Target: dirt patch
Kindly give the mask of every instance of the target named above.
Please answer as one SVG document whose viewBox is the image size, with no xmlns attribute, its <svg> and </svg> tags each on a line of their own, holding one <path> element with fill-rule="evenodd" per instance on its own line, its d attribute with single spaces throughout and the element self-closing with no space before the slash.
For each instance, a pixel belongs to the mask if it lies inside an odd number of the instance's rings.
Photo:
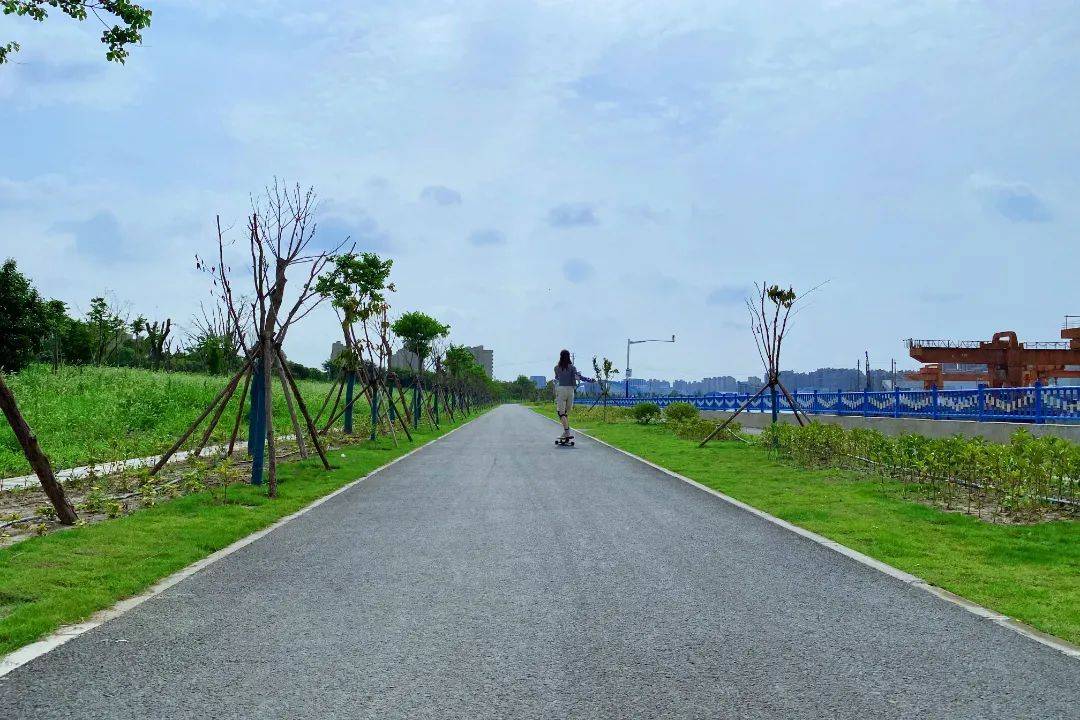
<svg viewBox="0 0 1080 720">
<path fill-rule="evenodd" d="M 184 462 L 167 465 L 157 475 L 151 476 L 148 468 L 130 468 L 111 474 L 94 474 L 62 481 L 68 497 L 78 512 L 80 526 L 115 518 L 189 494 L 206 491 L 225 500 L 227 486 L 244 480 L 250 475 L 251 463 L 244 452 L 236 452 L 230 459 L 222 454 L 190 459 Z M 69 529 L 57 521 L 55 511 L 39 484 L 0 492 L 0 547 L 8 546 L 27 538 Z M 324 440 L 328 450 L 337 449 L 356 442 L 356 436 L 349 437 L 338 431 L 332 431 Z M 299 458 L 296 442 L 279 440 L 278 462 L 288 462 Z M 0 592 L 0 617 L 3 611 L 4 597 Z"/>
</svg>

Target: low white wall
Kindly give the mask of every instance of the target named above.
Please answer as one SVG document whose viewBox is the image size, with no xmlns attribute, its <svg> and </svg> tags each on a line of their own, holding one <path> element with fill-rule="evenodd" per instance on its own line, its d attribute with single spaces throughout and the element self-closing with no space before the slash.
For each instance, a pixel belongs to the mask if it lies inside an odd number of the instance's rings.
<svg viewBox="0 0 1080 720">
<path fill-rule="evenodd" d="M 959 435 L 970 437 L 980 436 L 990 442 L 1007 443 L 1014 432 L 1019 429 L 1027 430 L 1036 436 L 1052 435 L 1075 442 L 1080 443 L 1080 425 L 961 421 L 957 420 L 937 420 L 917 418 L 893 418 L 827 415 L 811 415 L 811 419 L 819 422 L 836 424 L 846 428 L 873 428 L 887 435 L 916 434 L 937 438 Z M 742 413 L 737 421 L 747 428 L 766 428 L 771 422 L 771 413 Z M 731 412 L 703 411 L 701 416 L 720 421 L 731 416 Z M 796 423 L 792 414 L 780 414 L 780 422 Z"/>
</svg>

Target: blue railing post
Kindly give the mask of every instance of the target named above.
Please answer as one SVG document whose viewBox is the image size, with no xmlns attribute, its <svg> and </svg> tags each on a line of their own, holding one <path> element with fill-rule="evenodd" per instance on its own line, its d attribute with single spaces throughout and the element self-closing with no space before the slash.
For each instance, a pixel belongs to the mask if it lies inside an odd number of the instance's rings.
<svg viewBox="0 0 1080 720">
<path fill-rule="evenodd" d="M 931 388 L 931 399 L 932 403 L 931 410 L 931 415 L 933 419 L 939 419 L 939 410 L 938 389 L 935 383 Z"/>
<path fill-rule="evenodd" d="M 1043 385 L 1041 380 L 1037 380 L 1034 385 L 1035 391 L 1035 422 L 1039 424 L 1045 423 Z"/>
<path fill-rule="evenodd" d="M 869 391 L 864 387 L 863 391 L 862 408 L 862 413 L 863 417 L 867 417 L 869 414 Z"/>
<path fill-rule="evenodd" d="M 371 400 L 371 425 L 370 440 L 372 441 L 376 440 L 378 420 L 378 409 L 379 399 L 377 391 L 377 387 L 373 385 L 372 387 Z"/>
<path fill-rule="evenodd" d="M 899 386 L 894 386 L 894 397 L 893 418 L 900 418 L 900 391 Z"/>
<path fill-rule="evenodd" d="M 986 386 L 981 383 L 977 385 L 978 393 L 978 413 L 977 417 L 980 422 L 984 419 L 986 408 Z"/>
<path fill-rule="evenodd" d="M 252 375 L 247 450 L 252 459 L 251 476 L 251 484 L 256 485 L 261 485 L 263 480 L 263 473 L 266 437 L 265 388 L 264 383 L 266 379 L 261 359 L 255 361 Z"/>
<path fill-rule="evenodd" d="M 346 379 L 346 387 L 344 425 L 344 432 L 347 434 L 353 434 L 354 430 L 353 417 L 353 410 L 356 373 L 352 371 L 348 371 Z"/>
<path fill-rule="evenodd" d="M 418 428 L 420 420 L 421 397 L 420 394 L 420 384 L 418 379 L 414 379 L 413 396 L 413 422 L 414 428 Z"/>
<path fill-rule="evenodd" d="M 814 389 L 812 398 L 811 403 L 811 413 L 816 414 L 820 408 L 818 400 L 818 390 Z"/>
<path fill-rule="evenodd" d="M 837 393 L 837 399 L 835 413 L 839 415 L 843 414 L 842 390 L 838 388 Z"/>
</svg>

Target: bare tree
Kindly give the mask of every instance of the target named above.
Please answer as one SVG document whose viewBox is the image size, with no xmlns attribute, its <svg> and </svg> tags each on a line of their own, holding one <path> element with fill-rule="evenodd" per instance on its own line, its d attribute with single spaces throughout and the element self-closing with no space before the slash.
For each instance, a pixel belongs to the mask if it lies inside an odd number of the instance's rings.
<svg viewBox="0 0 1080 720">
<path fill-rule="evenodd" d="M 782 393 L 800 425 L 805 423 L 797 402 L 780 380 L 781 355 L 785 338 L 789 328 L 789 321 L 793 316 L 792 310 L 796 303 L 818 289 L 820 285 L 799 296 L 791 287 L 784 289 L 778 285 L 755 284 L 757 294 L 755 298 L 745 300 L 756 347 L 767 377 L 764 385 L 700 443 L 701 448 L 726 429 L 735 418 L 768 390 L 771 397 L 772 423 L 778 422 L 778 393 Z"/>
<path fill-rule="evenodd" d="M 277 452 L 273 421 L 273 376 L 277 367 L 283 391 L 304 418 L 310 438 L 326 469 L 330 467 L 313 422 L 280 348 L 290 327 L 305 317 L 322 302 L 324 296 L 315 290 L 319 277 L 341 245 L 329 251 L 314 248 L 316 196 L 312 188 L 304 190 L 298 185 L 288 187 L 276 181 L 262 195 L 252 200 L 252 211 L 247 221 L 248 253 L 250 260 L 250 293 L 241 295 L 235 291 L 233 274 L 226 260 L 225 248 L 233 243 L 226 240 L 218 217 L 218 261 L 213 265 L 196 256 L 196 265 L 210 276 L 213 297 L 223 310 L 229 335 L 238 341 L 246 362 L 216 398 L 153 469 L 156 473 L 212 411 L 214 416 L 203 437 L 209 436 L 243 377 L 253 388 L 249 445 L 253 450 L 252 481 L 258 483 L 262 480 L 261 450 L 264 439 L 269 457 L 267 465 L 268 495 L 275 498 L 277 492 Z M 288 281 L 298 269 L 302 283 L 286 303 Z M 230 450 L 239 424 L 239 414 L 230 443 Z"/>
</svg>

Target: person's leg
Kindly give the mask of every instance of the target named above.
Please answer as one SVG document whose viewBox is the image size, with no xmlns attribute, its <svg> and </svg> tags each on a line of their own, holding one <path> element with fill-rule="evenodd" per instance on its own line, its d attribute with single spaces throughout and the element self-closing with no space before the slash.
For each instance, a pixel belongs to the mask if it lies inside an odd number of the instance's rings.
<svg viewBox="0 0 1080 720">
<path fill-rule="evenodd" d="M 568 399 L 567 390 L 572 390 L 572 388 L 566 388 L 559 385 L 556 389 L 556 408 L 559 419 L 563 427 L 563 437 L 569 436 L 568 410 L 569 411 L 567 399 Z"/>
<path fill-rule="evenodd" d="M 575 389 L 572 387 L 567 387 L 567 396 L 564 410 L 564 414 L 562 419 L 564 428 L 564 435 L 568 437 L 571 436 L 569 421 L 569 415 L 572 410 L 574 403 Z"/>
</svg>

